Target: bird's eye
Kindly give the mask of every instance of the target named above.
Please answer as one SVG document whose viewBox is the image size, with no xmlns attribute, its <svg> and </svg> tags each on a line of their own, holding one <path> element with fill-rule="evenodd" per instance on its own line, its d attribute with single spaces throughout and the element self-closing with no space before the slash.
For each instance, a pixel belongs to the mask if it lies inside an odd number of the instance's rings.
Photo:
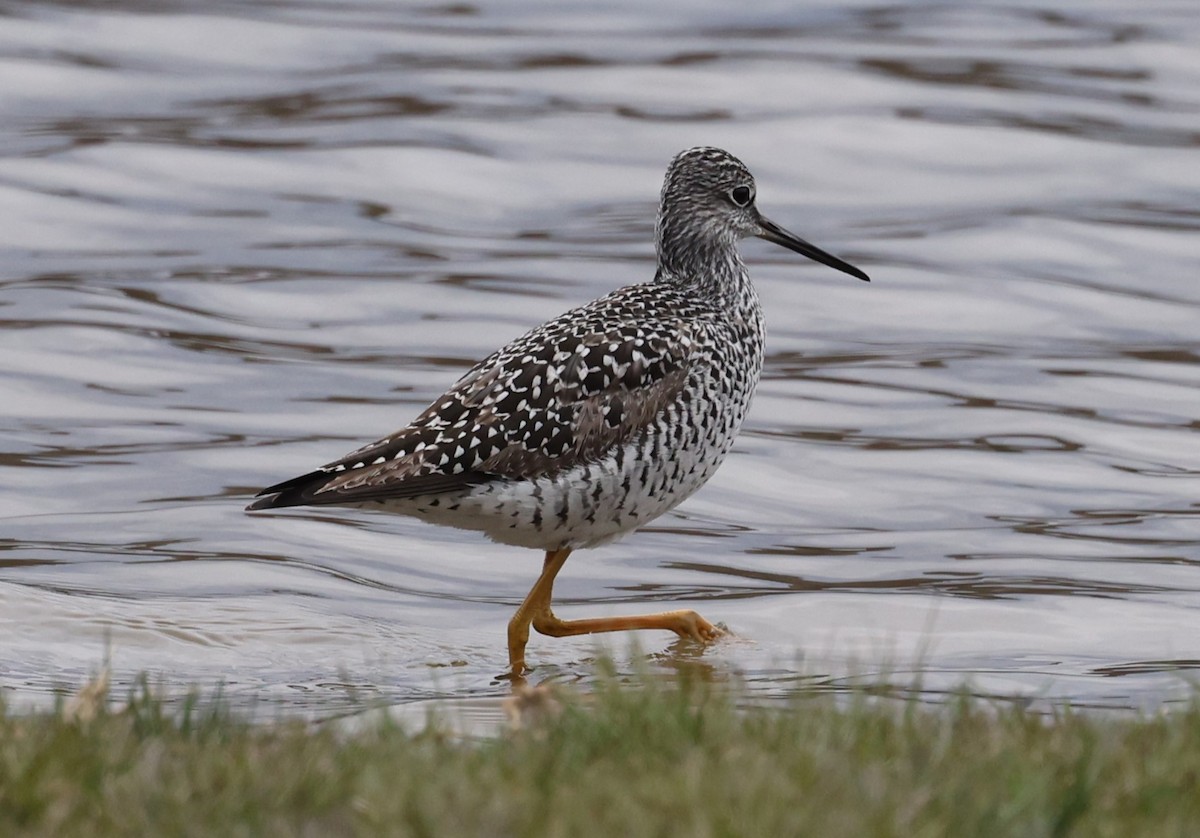
<svg viewBox="0 0 1200 838">
<path fill-rule="evenodd" d="M 748 205 L 753 197 L 751 189 L 746 186 L 738 186 L 730 191 L 729 196 L 732 202 L 739 207 L 744 207 Z"/>
</svg>

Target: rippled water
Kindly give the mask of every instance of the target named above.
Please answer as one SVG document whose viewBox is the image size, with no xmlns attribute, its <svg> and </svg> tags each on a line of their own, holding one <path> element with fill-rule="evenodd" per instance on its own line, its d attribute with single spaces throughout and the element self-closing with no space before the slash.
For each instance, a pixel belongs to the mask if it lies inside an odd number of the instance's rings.
<svg viewBox="0 0 1200 838">
<path fill-rule="evenodd" d="M 605 3 L 406 6 L 387 2 L 127 3 L 0 3 L 0 298 L 4 449 L 0 463 L 0 686 L 12 705 L 40 704 L 111 659 L 118 693 L 142 670 L 169 689 L 221 684 L 233 701 L 322 717 L 365 697 L 394 702 L 503 695 L 504 624 L 535 578 L 541 556 L 396 516 L 324 510 L 245 516 L 247 496 L 405 424 L 475 359 L 565 308 L 653 274 L 652 219 L 665 162 L 684 146 L 722 144 L 750 165 L 767 215 L 870 272 L 867 286 L 755 240 L 743 246 L 766 307 L 770 337 L 764 382 L 736 451 L 708 487 L 674 513 L 616 545 L 572 556 L 556 590 L 565 617 L 694 607 L 738 636 L 704 650 L 660 636 L 532 640 L 533 680 L 588 678 L 597 650 L 611 649 L 620 670 L 651 665 L 744 680 L 765 699 L 813 683 L 835 691 L 863 678 L 920 683 L 930 697 L 968 679 L 979 693 L 1149 708 L 1187 696 L 1200 660 L 1200 204 L 1200 18 L 1189 3 L 807 4 L 802 7 Z"/>
</svg>

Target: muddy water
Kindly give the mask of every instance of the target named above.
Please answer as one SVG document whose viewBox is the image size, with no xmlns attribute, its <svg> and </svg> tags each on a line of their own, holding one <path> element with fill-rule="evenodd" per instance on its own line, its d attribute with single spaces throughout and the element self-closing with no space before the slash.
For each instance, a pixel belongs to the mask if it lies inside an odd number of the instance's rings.
<svg viewBox="0 0 1200 838">
<path fill-rule="evenodd" d="M 234 703 L 323 717 L 365 698 L 394 702 L 503 695 L 504 625 L 541 564 L 537 554 L 387 515 L 322 510 L 245 516 L 247 496 L 403 425 L 473 361 L 546 317 L 653 273 L 652 218 L 664 165 L 677 150 L 700 143 L 727 146 L 758 175 L 760 207 L 775 220 L 869 271 L 868 286 L 755 240 L 743 246 L 766 308 L 770 338 L 764 382 L 736 451 L 712 482 L 675 513 L 617 544 L 571 557 L 556 591 L 566 618 L 693 606 L 737 635 L 704 651 L 659 635 L 531 641 L 534 681 L 587 679 L 602 649 L 626 672 L 643 665 L 744 681 L 765 700 L 813 683 L 834 691 L 866 678 L 920 685 L 929 698 L 965 681 L 982 694 L 1150 708 L 1186 697 L 1200 660 L 1200 210 L 1200 19 L 1187 3 L 987 3 L 964 8 L 850 3 L 704 8 L 689 4 L 506 5 L 281 2 L 268 4 L 0 3 L 0 423 L 0 686 L 10 705 L 39 705 L 110 660 L 118 693 L 141 671 L 170 690 L 221 685 Z"/>
</svg>

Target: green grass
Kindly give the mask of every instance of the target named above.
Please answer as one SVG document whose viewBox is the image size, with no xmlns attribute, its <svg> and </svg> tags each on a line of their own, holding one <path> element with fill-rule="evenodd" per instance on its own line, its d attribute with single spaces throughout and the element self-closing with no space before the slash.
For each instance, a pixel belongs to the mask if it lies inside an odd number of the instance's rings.
<svg viewBox="0 0 1200 838">
<path fill-rule="evenodd" d="M 965 698 L 941 708 L 862 696 L 838 703 L 815 694 L 778 709 L 737 710 L 730 694 L 702 686 L 658 686 L 648 680 L 634 685 L 609 682 L 588 696 L 560 695 L 564 707 L 538 722 L 485 741 L 466 741 L 433 727 L 417 735 L 389 725 L 353 733 L 292 723 L 250 724 L 196 703 L 168 712 L 162 703 L 144 694 L 121 711 L 19 715 L 0 712 L 0 835 L 132 835 L 699 836 L 1169 836 L 1200 835 L 1200 704 L 1154 717 L 1064 713 L 1052 718 Z"/>
</svg>

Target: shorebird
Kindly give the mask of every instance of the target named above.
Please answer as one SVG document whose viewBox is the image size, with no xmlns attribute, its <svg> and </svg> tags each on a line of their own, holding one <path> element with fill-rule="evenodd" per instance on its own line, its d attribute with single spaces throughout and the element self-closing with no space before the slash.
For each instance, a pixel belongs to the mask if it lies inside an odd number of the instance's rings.
<svg viewBox="0 0 1200 838">
<path fill-rule="evenodd" d="M 263 489 L 248 511 L 307 505 L 334 505 L 384 510 L 483 533 L 498 542 L 545 551 L 542 573 L 508 624 L 508 651 L 512 677 L 523 676 L 530 625 L 541 634 L 560 636 L 635 629 L 662 629 L 706 643 L 722 632 L 691 609 L 637 616 L 561 620 L 550 608 L 554 580 L 573 550 L 607 543 L 666 513 L 701 487 L 724 460 L 746 415 L 763 366 L 764 328 L 761 304 L 737 249 L 738 240 L 755 235 L 865 281 L 867 274 L 773 223 L 757 211 L 755 179 L 741 161 L 719 148 L 699 147 L 680 152 L 667 168 L 656 225 L 657 270 L 653 281 L 624 287 L 537 327 L 478 363 L 406 427 L 306 474 Z"/>
</svg>

